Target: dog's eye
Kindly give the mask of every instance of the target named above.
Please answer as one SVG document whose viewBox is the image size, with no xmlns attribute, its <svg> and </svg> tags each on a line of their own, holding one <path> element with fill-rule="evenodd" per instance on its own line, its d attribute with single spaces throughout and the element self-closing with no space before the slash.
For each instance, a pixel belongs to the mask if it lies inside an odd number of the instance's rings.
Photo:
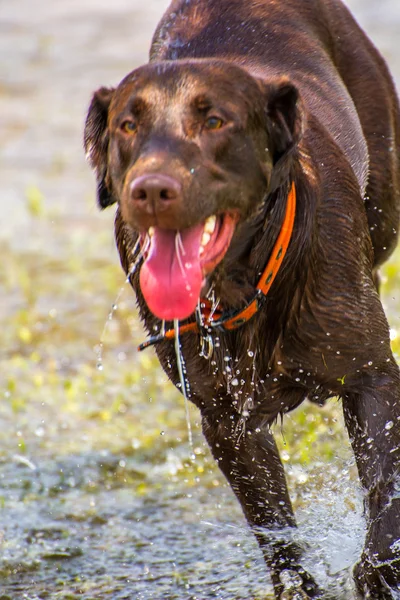
<svg viewBox="0 0 400 600">
<path fill-rule="evenodd" d="M 136 122 L 129 120 L 125 120 L 121 125 L 121 129 L 124 133 L 131 134 L 132 134 L 136 133 L 137 129 L 137 125 Z"/>
<path fill-rule="evenodd" d="M 211 116 L 206 120 L 205 125 L 206 129 L 211 130 L 215 130 L 219 129 L 224 125 L 224 121 L 220 118 L 219 117 Z"/>
</svg>

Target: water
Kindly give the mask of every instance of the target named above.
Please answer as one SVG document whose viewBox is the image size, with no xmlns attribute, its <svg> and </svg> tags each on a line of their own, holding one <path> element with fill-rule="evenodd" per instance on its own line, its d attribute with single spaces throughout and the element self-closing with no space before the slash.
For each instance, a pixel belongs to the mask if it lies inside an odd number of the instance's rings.
<svg viewBox="0 0 400 600">
<path fill-rule="evenodd" d="M 185 404 L 160 371 L 150 350 L 137 355 L 136 346 L 145 336 L 131 293 L 116 297 L 124 281 L 113 239 L 113 208 L 100 213 L 96 207 L 94 178 L 85 161 L 82 145 L 83 123 L 92 92 L 102 85 L 116 85 L 128 71 L 146 60 L 151 34 L 168 1 L 100 0 L 40 1 L 14 0 L 2 3 L 0 46 L 0 172 L 0 252 L 0 323 L 2 334 L 0 359 L 0 595 L 6 598 L 101 598 L 249 600 L 271 598 L 271 588 L 259 549 L 248 531 L 238 504 L 217 470 L 203 440 L 197 412 L 191 408 L 193 451 L 189 448 Z M 298 536 L 307 547 L 305 561 L 321 583 L 333 591 L 337 600 L 352 599 L 349 570 L 359 555 L 364 534 L 361 497 L 337 405 L 331 404 L 327 410 L 302 412 L 284 420 L 283 433 L 276 431 L 300 525 Z M 398 0 L 371 1 L 355 0 L 348 2 L 387 58 L 396 81 L 400 82 L 399 30 L 400 6 Z M 399 257 L 385 271 L 390 278 L 383 288 L 393 333 L 399 329 Z M 103 372 L 97 370 L 95 349 L 101 339 L 107 346 Z M 115 305 L 105 330 L 102 334 L 107 307 Z M 393 334 L 394 349 L 400 345 Z"/>
<path fill-rule="evenodd" d="M 192 431 L 190 419 L 189 407 L 190 389 L 190 384 L 186 376 L 186 370 L 181 348 L 179 334 L 179 320 L 174 320 L 175 338 L 175 352 L 178 368 L 181 390 L 184 398 L 186 419 L 189 445 L 191 453 L 191 458 L 195 460 Z"/>
<path fill-rule="evenodd" d="M 143 249 L 138 253 L 130 268 L 124 284 L 120 289 L 112 305 L 100 336 L 100 340 L 96 349 L 97 361 L 96 365 L 97 369 L 101 371 L 104 367 L 103 362 L 103 353 L 106 336 L 110 324 L 113 319 L 115 311 L 118 309 L 118 304 L 126 288 L 126 284 L 130 284 L 130 279 L 135 272 L 148 246 L 148 239 L 146 238 Z M 137 251 L 141 240 L 138 238 L 131 252 L 132 257 L 135 257 Z"/>
</svg>

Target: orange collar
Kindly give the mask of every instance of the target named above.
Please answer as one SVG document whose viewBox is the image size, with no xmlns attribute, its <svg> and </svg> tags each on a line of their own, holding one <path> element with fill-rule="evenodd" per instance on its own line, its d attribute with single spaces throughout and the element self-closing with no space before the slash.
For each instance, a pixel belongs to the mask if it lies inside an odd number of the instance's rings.
<svg viewBox="0 0 400 600">
<path fill-rule="evenodd" d="M 281 229 L 267 264 L 258 283 L 254 296 L 244 308 L 239 310 L 222 312 L 219 310 L 213 311 L 210 301 L 204 299 L 200 299 L 200 308 L 196 315 L 196 321 L 181 325 L 178 332 L 179 335 L 189 332 L 201 334 L 202 341 L 201 355 L 208 359 L 212 356 L 213 344 L 211 334 L 213 330 L 228 331 L 235 330 L 251 319 L 258 311 L 264 301 L 281 266 L 291 239 L 294 224 L 296 207 L 296 191 L 294 183 L 292 183 L 287 200 L 285 214 Z M 175 329 L 169 329 L 155 336 L 152 336 L 138 347 L 139 352 L 150 346 L 158 343 L 165 339 L 174 339 L 176 335 Z"/>
</svg>

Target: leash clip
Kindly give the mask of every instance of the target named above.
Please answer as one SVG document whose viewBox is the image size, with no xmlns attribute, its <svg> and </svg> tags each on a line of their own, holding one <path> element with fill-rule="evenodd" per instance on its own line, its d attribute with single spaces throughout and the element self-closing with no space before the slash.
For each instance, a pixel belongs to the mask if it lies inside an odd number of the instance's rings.
<svg viewBox="0 0 400 600">
<path fill-rule="evenodd" d="M 207 360 L 210 360 L 213 354 L 214 349 L 214 345 L 212 337 L 210 333 L 206 333 L 206 335 L 203 331 L 200 335 L 200 340 L 201 346 L 199 355 Z"/>
</svg>

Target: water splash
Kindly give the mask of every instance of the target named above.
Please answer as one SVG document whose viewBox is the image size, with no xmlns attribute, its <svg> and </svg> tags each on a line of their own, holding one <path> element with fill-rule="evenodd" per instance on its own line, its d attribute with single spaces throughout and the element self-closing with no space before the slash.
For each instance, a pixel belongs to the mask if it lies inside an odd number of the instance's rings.
<svg viewBox="0 0 400 600">
<path fill-rule="evenodd" d="M 113 319 L 115 313 L 118 308 L 118 304 L 125 290 L 126 286 L 130 281 L 130 277 L 135 273 L 137 267 L 148 248 L 150 241 L 147 237 L 141 251 L 135 256 L 141 240 L 138 238 L 131 252 L 132 256 L 136 258 L 134 260 L 130 267 L 124 283 L 120 289 L 112 305 L 100 336 L 100 341 L 96 348 L 96 366 L 97 370 L 102 371 L 104 367 L 103 362 L 103 358 L 104 340 L 110 324 Z"/>
<path fill-rule="evenodd" d="M 206 295 L 206 297 L 211 303 L 211 307 L 209 317 L 211 321 L 213 317 L 220 304 L 220 297 L 217 297 L 215 293 L 214 287 L 215 283 L 212 283 Z"/>
<path fill-rule="evenodd" d="M 189 384 L 186 377 L 186 369 L 181 349 L 179 334 L 179 320 L 175 319 L 174 321 L 175 337 L 175 351 L 180 382 L 182 391 L 184 398 L 185 409 L 188 433 L 188 438 L 191 455 L 191 459 L 195 461 L 195 456 L 189 409 L 189 403 L 188 399 L 190 396 L 190 391 Z"/>
<path fill-rule="evenodd" d="M 282 594 L 280 596 L 280 600 L 307 600 L 309 597 L 301 588 L 303 581 L 300 575 L 295 571 L 289 569 L 285 569 L 280 575 L 280 580 L 284 587 Z"/>
<path fill-rule="evenodd" d="M 332 479 L 328 482 L 325 477 L 328 465 L 316 467 L 312 464 L 302 467 L 295 465 L 287 469 L 290 486 L 302 490 L 297 499 L 300 503 L 295 512 L 298 523 L 298 529 L 259 530 L 260 534 L 265 533 L 268 539 L 284 544 L 297 542 L 304 551 L 301 564 L 316 580 L 318 584 L 324 591 L 324 600 L 355 600 L 354 584 L 352 578 L 352 568 L 360 557 L 366 533 L 363 512 L 363 493 L 355 478 L 353 457 L 336 469 L 329 463 Z M 255 545 L 245 543 L 249 537 L 249 529 L 239 519 L 221 523 L 222 517 L 215 517 L 210 520 L 201 519 L 200 524 L 206 529 L 220 530 L 225 544 L 231 539 L 230 547 L 241 547 L 243 552 L 243 562 L 254 561 L 257 554 Z M 292 578 L 288 578 L 285 591 L 292 594 L 292 600 L 301 592 Z M 299 486 L 294 483 L 299 480 L 299 470 L 306 474 L 308 481 L 318 480 L 308 486 Z M 258 575 L 261 579 L 265 574 L 265 566 L 260 562 Z M 228 560 L 224 568 L 224 575 L 228 574 L 231 564 Z M 213 539 L 218 539 L 218 533 L 212 533 Z M 222 510 L 222 514 L 226 515 L 230 511 Z M 230 598 L 233 596 L 225 595 L 220 598 Z M 251 574 L 255 571 L 252 565 Z"/>
<path fill-rule="evenodd" d="M 333 469 L 333 465 L 329 466 L 332 477 L 331 481 L 324 481 L 323 488 L 306 490 L 307 486 L 303 487 L 302 500 L 305 504 L 296 512 L 299 528 L 295 534 L 295 538 L 305 548 L 305 552 L 302 566 L 312 573 L 322 588 L 328 592 L 327 599 L 346 600 L 354 598 L 354 592 L 352 576 L 352 568 L 360 557 L 366 533 L 366 524 L 363 515 L 363 496 L 361 488 L 350 473 L 355 459 L 351 458 L 344 468 Z M 313 468 L 308 474 L 314 477 L 316 474 Z"/>
</svg>

